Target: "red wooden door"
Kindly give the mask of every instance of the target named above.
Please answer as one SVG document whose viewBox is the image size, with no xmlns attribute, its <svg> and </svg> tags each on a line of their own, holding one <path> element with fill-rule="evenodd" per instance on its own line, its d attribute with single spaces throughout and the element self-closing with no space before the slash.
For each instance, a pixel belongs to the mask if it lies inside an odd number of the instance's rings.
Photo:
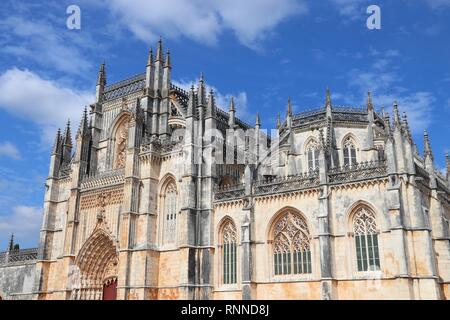
<svg viewBox="0 0 450 320">
<path fill-rule="evenodd" d="M 103 300 L 116 300 L 117 294 L 117 278 L 116 280 L 112 281 L 108 284 L 104 284 L 103 287 Z"/>
</svg>

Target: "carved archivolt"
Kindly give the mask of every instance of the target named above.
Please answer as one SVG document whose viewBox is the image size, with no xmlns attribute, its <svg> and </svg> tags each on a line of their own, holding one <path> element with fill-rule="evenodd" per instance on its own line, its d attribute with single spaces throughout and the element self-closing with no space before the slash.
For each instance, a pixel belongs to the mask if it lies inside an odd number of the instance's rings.
<svg viewBox="0 0 450 320">
<path fill-rule="evenodd" d="M 118 256 L 115 244 L 113 238 L 103 229 L 99 226 L 93 233 L 82 247 L 75 261 L 78 271 L 78 283 L 73 283 L 73 290 L 72 299 L 91 299 L 95 300 L 101 299 L 102 295 L 103 285 L 109 282 L 117 279 L 118 271 Z"/>
</svg>

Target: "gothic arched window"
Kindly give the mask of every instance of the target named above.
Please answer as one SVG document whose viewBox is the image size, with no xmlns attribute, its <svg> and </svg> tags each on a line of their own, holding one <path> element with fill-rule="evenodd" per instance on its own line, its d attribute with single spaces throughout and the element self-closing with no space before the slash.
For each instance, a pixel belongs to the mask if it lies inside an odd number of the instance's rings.
<svg viewBox="0 0 450 320">
<path fill-rule="evenodd" d="M 163 216 L 164 220 L 163 225 L 163 244 L 174 244 L 176 241 L 176 221 L 177 217 L 176 212 L 177 192 L 175 183 L 172 181 L 170 181 L 164 190 L 163 196 L 164 198 L 164 207 Z"/>
<path fill-rule="evenodd" d="M 308 169 L 311 170 L 316 170 L 319 166 L 319 145 L 316 140 L 312 140 L 307 146 L 306 151 L 307 149 L 307 153 Z"/>
<path fill-rule="evenodd" d="M 367 208 L 363 207 L 358 209 L 353 219 L 353 225 L 355 240 L 356 255 L 358 271 L 372 271 L 380 269 L 380 265 L 377 228 L 376 223 L 375 216 L 372 211 Z"/>
<path fill-rule="evenodd" d="M 350 166 L 355 165 L 357 164 L 356 149 L 355 144 L 352 138 L 348 137 L 349 138 L 346 138 L 343 145 L 344 163 L 345 166 Z"/>
<path fill-rule="evenodd" d="M 311 267 L 311 260 L 310 237 L 308 228 L 304 219 L 301 215 L 293 212 L 285 212 L 275 223 L 273 231 L 273 252 L 274 274 L 277 275 L 304 274 L 308 274 L 312 272 Z"/>
<path fill-rule="evenodd" d="M 234 225 L 231 221 L 227 221 L 224 225 L 222 231 L 222 268 L 223 284 L 235 284 L 237 281 L 237 234 L 236 229 Z"/>
</svg>

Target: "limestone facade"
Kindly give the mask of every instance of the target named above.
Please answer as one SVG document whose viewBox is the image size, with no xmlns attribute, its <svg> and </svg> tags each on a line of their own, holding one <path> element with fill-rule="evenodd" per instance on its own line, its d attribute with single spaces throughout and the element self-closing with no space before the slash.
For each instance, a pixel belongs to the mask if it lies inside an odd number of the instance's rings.
<svg viewBox="0 0 450 320">
<path fill-rule="evenodd" d="M 395 102 L 392 117 L 384 111 L 376 112 L 369 93 L 365 108 L 336 107 L 327 92 L 324 106 L 294 115 L 289 100 L 285 121 L 279 119 L 275 136 L 264 132 L 258 115 L 253 127 L 235 116 L 237 107 L 231 99 L 228 113 L 216 106 L 213 92 L 208 92 L 202 75 L 197 87 L 187 91 L 172 85 L 170 52 L 164 55 L 160 41 L 155 56 L 150 52 L 145 73 L 107 87 L 105 65 L 100 68 L 96 90 L 96 101 L 84 112 L 73 147 L 70 124 L 56 135 L 46 186 L 39 254 L 35 264 L 34 299 L 103 299 L 105 288 L 114 285 L 118 299 L 446 299 L 450 296 L 450 160 L 447 156 L 447 176 L 436 170 L 428 133 L 424 138 L 425 151 L 420 155 L 412 138 L 406 115 L 401 117 Z M 245 138 L 228 149 L 219 144 L 230 129 L 247 133 Z M 232 161 L 224 164 L 218 161 L 219 154 Z M 268 140 L 269 148 L 265 148 L 263 140 Z"/>
</svg>

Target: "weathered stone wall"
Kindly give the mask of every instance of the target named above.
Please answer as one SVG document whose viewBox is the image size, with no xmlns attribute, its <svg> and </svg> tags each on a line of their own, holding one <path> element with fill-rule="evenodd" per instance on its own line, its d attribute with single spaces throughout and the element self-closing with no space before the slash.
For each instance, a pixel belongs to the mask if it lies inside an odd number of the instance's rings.
<svg viewBox="0 0 450 320">
<path fill-rule="evenodd" d="M 33 288 L 35 277 L 35 263 L 28 263 L 26 264 L 16 265 L 0 266 L 0 294 L 4 299 L 21 300 L 28 300 L 33 298 Z"/>
</svg>

